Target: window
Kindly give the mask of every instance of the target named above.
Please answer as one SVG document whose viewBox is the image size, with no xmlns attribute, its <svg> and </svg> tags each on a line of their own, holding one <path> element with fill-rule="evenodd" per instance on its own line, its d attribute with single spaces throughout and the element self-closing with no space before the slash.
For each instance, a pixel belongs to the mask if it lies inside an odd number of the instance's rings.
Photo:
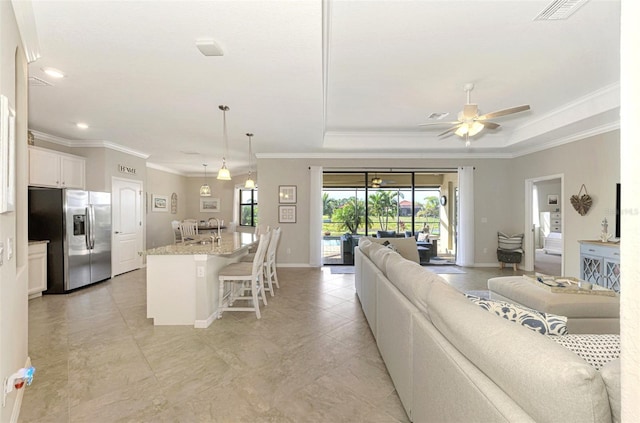
<svg viewBox="0 0 640 423">
<path fill-rule="evenodd" d="M 240 213 L 239 221 L 241 226 L 257 226 L 258 217 L 258 189 L 248 189 L 240 188 L 240 205 L 239 209 Z"/>
</svg>

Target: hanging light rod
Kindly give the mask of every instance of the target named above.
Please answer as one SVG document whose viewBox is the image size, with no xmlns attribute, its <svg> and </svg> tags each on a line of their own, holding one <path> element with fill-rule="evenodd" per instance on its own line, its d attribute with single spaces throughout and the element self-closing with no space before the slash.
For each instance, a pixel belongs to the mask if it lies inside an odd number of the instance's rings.
<svg viewBox="0 0 640 423">
<path fill-rule="evenodd" d="M 249 170 L 248 177 L 245 183 L 245 188 L 250 189 L 254 189 L 255 187 L 255 182 L 252 178 L 252 165 L 253 161 L 252 148 L 252 138 L 254 134 L 252 133 L 246 133 L 246 135 L 249 139 Z"/>
<path fill-rule="evenodd" d="M 204 168 L 204 182 L 202 186 L 200 188 L 200 196 L 203 197 L 208 197 L 212 195 L 210 186 L 208 185 L 206 180 L 207 172 L 207 164 L 203 164 Z"/>
<path fill-rule="evenodd" d="M 226 122 L 226 112 L 230 110 L 228 106 L 224 105 L 219 105 L 219 109 L 223 112 L 223 131 L 224 153 L 222 166 L 219 171 L 217 177 L 218 180 L 231 180 L 230 172 L 226 165 L 226 158 L 228 155 L 227 125 Z"/>
</svg>

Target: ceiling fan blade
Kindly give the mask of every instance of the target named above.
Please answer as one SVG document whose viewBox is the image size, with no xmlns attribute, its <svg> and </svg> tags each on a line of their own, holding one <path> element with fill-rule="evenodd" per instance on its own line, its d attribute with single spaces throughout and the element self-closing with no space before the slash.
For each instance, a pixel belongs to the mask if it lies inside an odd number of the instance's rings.
<svg viewBox="0 0 640 423">
<path fill-rule="evenodd" d="M 478 117 L 477 120 L 484 120 L 516 113 L 531 109 L 529 105 L 523 105 L 506 109 L 492 112 Z"/>
<path fill-rule="evenodd" d="M 485 128 L 492 129 L 496 129 L 501 126 L 500 125 L 494 122 L 486 121 L 482 121 L 482 126 L 483 124 Z"/>
<path fill-rule="evenodd" d="M 431 126 L 436 125 L 451 124 L 456 125 L 462 123 L 458 121 L 452 121 L 450 122 L 433 122 L 420 124 L 417 126 Z"/>
<path fill-rule="evenodd" d="M 463 110 L 463 114 L 464 118 L 469 119 L 475 118 L 478 114 L 478 108 L 477 104 L 465 104 Z"/>
<path fill-rule="evenodd" d="M 442 136 L 450 133 L 455 131 L 463 125 L 462 123 L 458 123 L 460 124 L 456 125 L 449 129 L 439 134 L 438 135 L 438 136 Z"/>
</svg>

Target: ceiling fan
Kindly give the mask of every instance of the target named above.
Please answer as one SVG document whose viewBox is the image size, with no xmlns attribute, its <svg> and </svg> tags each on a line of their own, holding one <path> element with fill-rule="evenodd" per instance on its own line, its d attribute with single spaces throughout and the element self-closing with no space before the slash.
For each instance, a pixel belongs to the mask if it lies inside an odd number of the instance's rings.
<svg viewBox="0 0 640 423">
<path fill-rule="evenodd" d="M 479 115 L 478 105 L 470 103 L 470 93 L 474 87 L 474 83 L 468 83 L 464 85 L 464 89 L 467 95 L 467 102 L 464 106 L 462 111 L 458 113 L 457 121 L 443 122 L 431 122 L 418 125 L 421 126 L 428 126 L 449 124 L 454 126 L 437 135 L 440 136 L 449 135 L 453 133 L 466 139 L 466 146 L 470 145 L 469 137 L 473 137 L 485 128 L 495 129 L 501 126 L 488 120 L 495 118 L 525 111 L 530 109 L 530 105 L 524 105 L 496 111 L 487 114 Z"/>
</svg>

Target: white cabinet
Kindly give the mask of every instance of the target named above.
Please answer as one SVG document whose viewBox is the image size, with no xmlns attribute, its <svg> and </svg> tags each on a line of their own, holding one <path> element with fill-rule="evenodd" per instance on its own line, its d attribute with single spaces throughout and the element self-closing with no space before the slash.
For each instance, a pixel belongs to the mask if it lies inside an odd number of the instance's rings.
<svg viewBox="0 0 640 423">
<path fill-rule="evenodd" d="M 580 274 L 582 279 L 619 292 L 621 288 L 620 261 L 620 252 L 618 244 L 610 243 L 603 243 L 599 241 L 580 241 Z"/>
<path fill-rule="evenodd" d="M 47 241 L 39 241 L 37 242 L 30 242 L 28 246 L 28 293 L 29 299 L 41 296 L 43 291 L 47 289 Z"/>
<path fill-rule="evenodd" d="M 85 189 L 85 159 L 81 157 L 58 152 L 51 150 L 34 147 L 29 147 L 29 185 L 36 186 L 62 188 L 70 188 Z"/>
<path fill-rule="evenodd" d="M 562 232 L 561 219 L 561 213 L 559 212 L 550 212 L 550 232 Z"/>
</svg>

